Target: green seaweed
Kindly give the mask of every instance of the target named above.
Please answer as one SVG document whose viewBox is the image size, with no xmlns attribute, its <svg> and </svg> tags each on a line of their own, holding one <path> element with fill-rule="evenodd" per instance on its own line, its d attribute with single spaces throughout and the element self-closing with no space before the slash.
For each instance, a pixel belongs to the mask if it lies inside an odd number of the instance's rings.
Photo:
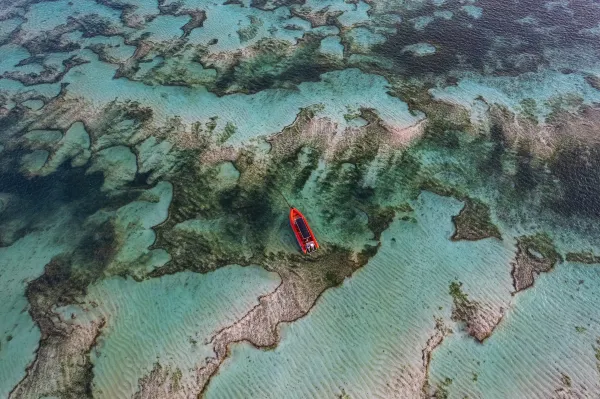
<svg viewBox="0 0 600 399">
<path fill-rule="evenodd" d="M 462 288 L 462 284 L 463 283 L 454 281 L 450 283 L 449 288 L 449 293 L 455 302 L 460 303 L 469 302 L 468 295 L 463 292 L 461 286 Z"/>
<path fill-rule="evenodd" d="M 245 264 L 261 264 L 271 258 L 272 237 L 288 234 L 288 225 L 284 221 L 288 207 L 282 196 L 294 203 L 305 187 L 318 205 L 311 211 L 323 215 L 320 222 L 337 227 L 343 219 L 344 229 L 339 229 L 335 236 L 328 234 L 335 242 L 320 241 L 323 246 L 337 252 L 336 246 L 349 246 L 358 236 L 373 237 L 376 241 L 394 218 L 396 207 L 379 205 L 377 188 L 364 187 L 361 183 L 386 134 L 373 114 L 366 110 L 362 114 L 373 122 L 363 129 L 362 136 L 339 148 L 321 170 L 319 165 L 324 153 L 323 140 L 318 137 L 311 141 L 302 140 L 303 127 L 310 123 L 314 113 L 308 109 L 301 112 L 294 123 L 269 141 L 271 148 L 268 154 L 261 153 L 256 147 L 243 148 L 233 162 L 240 175 L 236 182 L 226 185 L 219 181 L 217 166 L 202 165 L 191 157 L 183 173 L 174 180 L 174 196 L 167 221 L 156 228 L 157 238 L 154 248 L 163 248 L 173 256 L 171 262 L 164 267 L 153 272 L 152 276 L 184 270 L 204 272 L 232 263 Z M 338 285 L 348 273 L 333 271 L 327 275 L 327 268 L 319 272 L 328 285 Z M 358 250 L 366 260 L 376 252 L 378 246 L 369 245 Z M 318 173 L 318 185 L 306 185 L 312 179 L 313 173 Z M 403 212 L 411 212 L 410 208 L 404 202 Z"/>
<path fill-rule="evenodd" d="M 531 256 L 531 251 L 534 251 L 540 254 L 545 260 L 554 264 L 562 260 L 562 256 L 556 251 L 554 244 L 550 236 L 545 231 L 528 236 L 523 236 L 519 238 L 519 243 Z"/>
<path fill-rule="evenodd" d="M 424 135 L 424 139 L 436 145 L 450 149 L 457 149 L 460 147 L 459 132 L 465 131 L 466 125 L 464 124 L 458 124 L 448 119 L 435 117 L 429 120 Z"/>
<path fill-rule="evenodd" d="M 571 252 L 566 254 L 566 261 L 571 262 L 587 264 L 600 264 L 600 257 L 591 252 Z"/>
<path fill-rule="evenodd" d="M 223 144 L 237 132 L 237 127 L 231 122 L 227 122 L 222 134 L 219 137 L 218 142 L 219 144 Z"/>
<path fill-rule="evenodd" d="M 532 123 L 537 124 L 538 120 L 537 116 L 538 114 L 538 110 L 536 101 L 532 98 L 528 98 L 521 100 L 520 104 L 523 113 L 527 120 L 531 121 Z"/>
<path fill-rule="evenodd" d="M 451 384 L 452 384 L 453 380 L 450 378 L 446 377 L 442 382 L 437 385 L 436 390 L 434 394 L 434 398 L 437 399 L 446 399 L 449 397 L 449 393 L 448 389 Z"/>
<path fill-rule="evenodd" d="M 172 387 L 175 391 L 179 389 L 180 387 L 181 382 L 182 374 L 181 370 L 178 368 L 176 368 L 171 377 L 172 379 Z"/>
<path fill-rule="evenodd" d="M 249 16 L 250 24 L 248 26 L 241 28 L 237 31 L 239 38 L 242 43 L 249 41 L 255 38 L 260 28 L 263 24 L 262 20 L 254 16 Z"/>
<path fill-rule="evenodd" d="M 334 61 L 323 56 L 319 51 L 321 37 L 307 34 L 304 40 L 296 46 L 292 46 L 289 42 L 270 38 L 260 39 L 253 47 L 257 54 L 252 57 L 240 59 L 238 63 L 220 72 L 212 89 L 219 94 L 225 94 L 233 91 L 237 92 L 254 93 L 270 88 L 279 87 L 287 87 L 307 81 L 317 81 L 323 73 L 336 69 L 340 66 Z"/>
</svg>

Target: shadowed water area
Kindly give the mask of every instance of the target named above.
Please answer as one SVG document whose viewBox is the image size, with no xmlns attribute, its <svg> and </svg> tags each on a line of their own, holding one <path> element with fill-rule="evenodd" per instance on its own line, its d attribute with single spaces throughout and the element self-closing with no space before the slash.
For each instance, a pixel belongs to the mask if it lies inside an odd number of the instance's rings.
<svg viewBox="0 0 600 399">
<path fill-rule="evenodd" d="M 597 398 L 600 394 L 600 135 L 600 6 L 596 1 L 310 0 L 118 0 L 0 0 L 0 398 Z M 303 255 L 288 219 L 290 205 L 302 211 L 320 246 L 316 252 Z"/>
</svg>

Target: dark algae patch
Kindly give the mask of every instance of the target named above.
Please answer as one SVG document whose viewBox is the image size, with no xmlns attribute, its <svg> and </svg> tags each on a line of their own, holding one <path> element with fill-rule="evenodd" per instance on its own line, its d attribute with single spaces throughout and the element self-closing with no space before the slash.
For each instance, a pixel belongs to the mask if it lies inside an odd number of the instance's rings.
<svg viewBox="0 0 600 399">
<path fill-rule="evenodd" d="M 600 145 L 588 143 L 574 139 L 565 141 L 559 148 L 554 155 L 551 165 L 552 173 L 559 178 L 563 188 L 562 195 L 556 202 L 557 209 L 567 215 L 577 213 L 584 215 L 596 217 L 600 216 Z"/>
<path fill-rule="evenodd" d="M 232 92 L 254 93 L 271 88 L 290 88 L 302 82 L 311 81 L 318 81 L 323 73 L 342 68 L 339 62 L 323 55 L 318 51 L 322 37 L 308 34 L 304 37 L 297 46 L 292 46 L 288 42 L 269 38 L 262 39 L 253 46 L 257 54 L 253 57 L 240 60 L 230 67 L 221 71 L 214 84 L 214 91 L 220 95 Z"/>
<path fill-rule="evenodd" d="M 458 215 L 452 218 L 455 228 L 455 232 L 452 237 L 452 240 L 468 240 L 473 241 L 491 237 L 501 239 L 501 235 L 499 229 L 495 226 L 491 220 L 490 209 L 486 204 L 476 199 L 466 198 L 464 207 Z"/>
<path fill-rule="evenodd" d="M 436 390 L 434 394 L 434 398 L 437 399 L 448 399 L 449 395 L 448 389 L 451 385 L 453 381 L 450 377 L 446 377 L 441 383 L 437 385 Z"/>
<path fill-rule="evenodd" d="M 565 258 L 567 262 L 571 262 L 587 264 L 600 264 L 600 256 L 596 255 L 591 252 L 570 252 L 572 253 L 567 253 Z"/>
<path fill-rule="evenodd" d="M 323 172 L 317 172 L 319 160 L 323 160 L 328 144 L 328 135 L 316 136 L 307 140 L 302 137 L 315 115 L 309 110 L 304 110 L 292 125 L 270 139 L 270 149 L 267 154 L 257 146 L 240 149 L 231 163 L 240 174 L 235 180 L 221 181 L 218 171 L 223 162 L 203 165 L 192 158 L 184 171 L 174 182 L 174 195 L 167 221 L 156 228 L 157 234 L 156 248 L 165 248 L 172 256 L 171 262 L 163 268 L 156 270 L 152 276 L 184 270 L 204 272 L 232 263 L 245 264 L 260 264 L 280 256 L 291 259 L 297 256 L 295 243 L 289 231 L 288 207 L 282 195 L 304 211 L 303 206 L 309 207 L 313 215 L 320 215 L 327 225 L 346 226 L 341 233 L 356 237 L 360 233 L 372 235 L 376 240 L 391 222 L 395 214 L 394 207 L 379 205 L 375 190 L 361 188 L 360 183 L 367 171 L 368 164 L 377 154 L 376 148 L 385 141 L 381 137 L 384 133 L 374 120 L 373 125 L 364 128 L 361 136 L 328 151 L 333 153 L 330 163 Z M 302 199 L 302 192 L 314 173 L 319 173 L 319 185 L 309 188 L 312 206 Z M 325 235 L 318 238 L 323 247 L 344 246 L 343 240 L 328 243 Z M 282 247 L 272 246 L 273 237 L 284 237 L 286 244 Z M 195 223 L 205 225 L 206 229 L 193 229 L 184 226 Z M 339 282 L 330 272 L 328 280 Z M 369 146 L 376 150 L 364 151 Z M 364 137 L 372 137 L 369 142 Z"/>
<path fill-rule="evenodd" d="M 439 9 L 432 4 L 419 5 L 403 13 L 403 21 L 396 26 L 396 33 L 389 35 L 387 41 L 376 48 L 375 52 L 383 57 L 391 58 L 400 72 L 411 76 L 432 74 L 441 75 L 458 70 L 472 70 L 501 75 L 517 75 L 528 72 L 534 72 L 548 63 L 543 49 L 554 48 L 568 48 L 574 43 L 587 44 L 597 48 L 597 44 L 592 44 L 592 36 L 580 35 L 581 31 L 595 26 L 592 9 L 597 13 L 597 4 L 589 1 L 578 2 L 566 12 L 560 7 L 546 7 L 545 3 L 541 3 L 534 0 L 498 3 L 491 0 L 484 0 L 476 4 L 484 10 L 479 18 L 472 18 L 460 9 L 463 3 L 457 2 L 449 2 L 444 5 L 444 10 L 453 12 L 454 16 L 449 20 L 438 18 L 421 30 L 410 19 L 432 14 Z M 411 57 L 401 51 L 403 47 L 424 41 L 436 47 L 435 54 L 424 57 Z M 535 23 L 522 23 L 528 18 L 534 19 Z"/>
</svg>

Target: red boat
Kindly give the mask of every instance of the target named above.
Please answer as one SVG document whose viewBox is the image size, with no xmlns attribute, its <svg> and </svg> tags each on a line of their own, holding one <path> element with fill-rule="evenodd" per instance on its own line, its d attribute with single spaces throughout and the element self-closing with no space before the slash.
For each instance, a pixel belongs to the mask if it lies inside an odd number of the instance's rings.
<svg viewBox="0 0 600 399">
<path fill-rule="evenodd" d="M 291 227 L 301 248 L 303 253 L 310 253 L 315 251 L 319 246 L 314 235 L 302 213 L 295 208 L 291 208 L 289 218 Z"/>
</svg>

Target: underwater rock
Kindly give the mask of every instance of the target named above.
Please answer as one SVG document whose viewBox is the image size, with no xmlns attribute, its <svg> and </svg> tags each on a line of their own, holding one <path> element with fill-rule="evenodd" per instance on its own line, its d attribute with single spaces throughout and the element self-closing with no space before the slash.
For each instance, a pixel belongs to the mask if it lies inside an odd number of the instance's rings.
<svg viewBox="0 0 600 399">
<path fill-rule="evenodd" d="M 452 282 L 450 285 L 449 292 L 453 299 L 452 320 L 459 322 L 464 322 L 466 326 L 466 332 L 480 342 L 482 342 L 491 335 L 496 327 L 502 319 L 504 315 L 504 308 L 498 310 L 482 304 L 476 301 L 469 299 L 467 294 L 462 291 L 462 283 Z"/>
<path fill-rule="evenodd" d="M 571 252 L 567 253 L 565 259 L 569 262 L 588 264 L 600 264 L 600 256 L 596 255 L 592 252 Z"/>
<path fill-rule="evenodd" d="M 522 236 L 517 239 L 517 251 L 513 266 L 512 274 L 515 293 L 531 287 L 534 283 L 535 277 L 541 273 L 550 271 L 558 262 L 562 262 L 562 258 L 559 253 L 555 250 L 554 245 L 550 237 L 544 233 L 540 233 L 530 236 Z"/>
<path fill-rule="evenodd" d="M 422 351 L 422 363 L 423 361 L 422 371 L 424 375 L 423 382 L 421 388 L 421 397 L 432 397 L 432 388 L 429 382 L 429 370 L 433 353 L 443 342 L 447 336 L 454 332 L 444 324 L 443 320 L 438 318 L 436 322 L 434 334 L 430 336 L 425 347 Z"/>
<path fill-rule="evenodd" d="M 119 60 L 111 55 L 109 50 L 111 47 L 105 44 L 100 43 L 96 43 L 87 46 L 86 48 L 93 52 L 93 53 L 97 55 L 99 60 L 108 63 L 112 64 L 119 65 Z"/>
<path fill-rule="evenodd" d="M 315 28 L 330 25 L 336 25 L 337 18 L 343 14 L 343 11 L 337 10 L 330 10 L 329 7 L 325 7 L 316 11 L 311 9 L 296 8 L 292 8 L 291 11 L 292 15 L 299 17 L 310 22 L 312 27 Z"/>
<path fill-rule="evenodd" d="M 465 198 L 465 205 L 458 215 L 452 217 L 456 230 L 451 239 L 456 241 L 461 240 L 469 240 L 473 241 L 493 237 L 502 239 L 499 229 L 491 220 L 490 209 L 485 203 L 477 199 Z"/>
<path fill-rule="evenodd" d="M 435 46 L 428 43 L 416 43 L 418 44 L 409 45 L 405 46 L 402 50 L 402 52 L 408 52 L 416 56 L 421 57 L 430 55 L 435 54 L 436 50 Z"/>
<path fill-rule="evenodd" d="M 56 83 L 62 80 L 63 77 L 73 68 L 77 66 L 89 63 L 90 62 L 74 55 L 63 61 L 63 69 L 62 71 L 52 68 L 45 67 L 43 71 L 39 74 L 10 71 L 6 72 L 2 75 L 3 78 L 16 80 L 22 83 L 26 86 L 31 86 L 41 84 L 45 84 Z"/>
<path fill-rule="evenodd" d="M 206 13 L 201 10 L 183 10 L 179 12 L 179 15 L 183 15 L 186 14 L 190 16 L 190 20 L 180 29 L 184 32 L 183 37 L 189 36 L 192 31 L 197 28 L 202 27 L 203 24 L 206 18 Z"/>
<path fill-rule="evenodd" d="M 122 28 L 116 25 L 111 21 L 104 17 L 94 14 L 86 14 L 86 15 L 74 17 L 70 16 L 68 19 L 68 25 L 76 25 L 81 32 L 83 38 L 89 38 L 99 36 L 112 36 L 123 35 L 124 33 Z"/>
<path fill-rule="evenodd" d="M 133 80 L 133 76 L 139 69 L 139 65 L 140 61 L 146 57 L 153 49 L 154 45 L 150 42 L 145 40 L 137 40 L 136 44 L 135 42 L 136 49 L 133 56 L 128 60 L 125 63 L 121 64 L 114 74 L 113 79 L 118 79 L 124 77 Z"/>
<path fill-rule="evenodd" d="M 89 353 L 96 344 L 97 339 L 104 324 L 102 320 L 84 325 L 68 324 L 55 313 L 53 307 L 57 304 L 71 300 L 73 296 L 81 294 L 85 288 L 85 284 L 75 284 L 71 279 L 71 265 L 69 259 L 55 258 L 46 267 L 44 274 L 29 284 L 27 290 L 28 301 L 31 307 L 29 312 L 41 331 L 40 345 L 37 351 L 35 361 L 28 367 L 26 377 L 11 391 L 10 398 L 36 397 L 50 395 L 58 395 L 66 397 L 91 398 L 92 368 Z"/>
<path fill-rule="evenodd" d="M 161 15 L 181 16 L 186 15 L 190 17 L 190 19 L 181 29 L 183 32 L 182 38 L 187 38 L 194 29 L 202 27 L 204 22 L 206 19 L 206 11 L 199 9 L 194 9 L 182 8 L 182 2 L 174 2 L 167 5 L 164 0 L 158 0 L 158 6 Z"/>
<path fill-rule="evenodd" d="M 591 86 L 598 90 L 600 90 L 600 77 L 595 75 L 586 75 L 585 79 Z"/>
</svg>

